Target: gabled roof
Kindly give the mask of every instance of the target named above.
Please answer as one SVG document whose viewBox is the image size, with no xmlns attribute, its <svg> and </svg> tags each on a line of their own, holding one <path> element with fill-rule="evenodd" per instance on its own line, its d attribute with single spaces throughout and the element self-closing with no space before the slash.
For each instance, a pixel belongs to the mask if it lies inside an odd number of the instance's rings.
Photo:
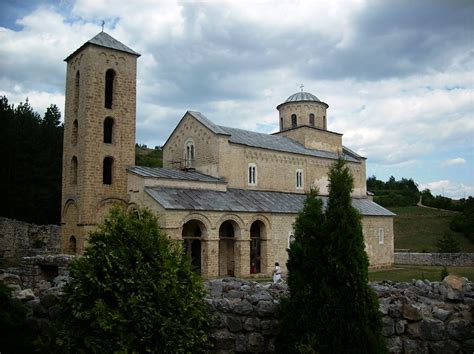
<svg viewBox="0 0 474 354">
<path fill-rule="evenodd" d="M 72 56 L 83 48 L 88 45 L 94 45 L 107 48 L 113 49 L 131 54 L 136 56 L 140 56 L 140 54 L 136 52 L 122 43 L 117 40 L 105 32 L 100 32 L 95 36 L 91 39 L 85 43 L 79 48 L 67 57 L 65 60 L 66 61 Z"/>
<path fill-rule="evenodd" d="M 144 191 L 165 209 L 177 210 L 215 211 L 238 212 L 287 213 L 292 214 L 296 214 L 302 209 L 306 195 L 304 194 L 238 189 L 228 189 L 227 191 L 203 190 L 179 188 L 159 187 L 147 187 Z M 352 198 L 352 206 L 358 210 L 362 215 L 371 216 L 394 216 L 395 214 L 368 199 L 362 199 Z M 329 198 L 320 196 L 325 208 Z"/>
<path fill-rule="evenodd" d="M 127 169 L 130 172 L 139 175 L 143 177 L 156 178 L 173 179 L 195 181 L 203 182 L 222 183 L 227 183 L 219 178 L 214 177 L 195 171 L 188 170 L 186 171 L 176 169 L 166 168 L 155 168 L 140 166 L 134 166 Z"/>
<path fill-rule="evenodd" d="M 198 120 L 198 121 L 209 129 L 213 132 L 217 134 L 230 135 L 228 132 L 221 127 L 215 124 L 206 117 L 201 113 L 196 111 L 187 111 L 187 114 L 188 113 Z"/>
</svg>

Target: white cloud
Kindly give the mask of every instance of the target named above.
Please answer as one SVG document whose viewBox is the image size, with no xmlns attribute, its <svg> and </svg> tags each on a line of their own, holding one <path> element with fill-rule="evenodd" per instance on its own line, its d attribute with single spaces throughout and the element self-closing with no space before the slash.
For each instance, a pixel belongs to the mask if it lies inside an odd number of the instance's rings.
<svg viewBox="0 0 474 354">
<path fill-rule="evenodd" d="M 464 158 L 459 157 L 457 158 L 450 159 L 443 161 L 442 165 L 445 166 L 463 165 L 467 162 L 466 161 Z"/>
<path fill-rule="evenodd" d="M 453 182 L 449 180 L 440 180 L 418 185 L 420 190 L 429 189 L 433 195 L 440 195 L 451 198 L 456 199 L 466 198 L 470 196 L 474 195 L 474 184 L 466 184 L 458 182 Z"/>
</svg>

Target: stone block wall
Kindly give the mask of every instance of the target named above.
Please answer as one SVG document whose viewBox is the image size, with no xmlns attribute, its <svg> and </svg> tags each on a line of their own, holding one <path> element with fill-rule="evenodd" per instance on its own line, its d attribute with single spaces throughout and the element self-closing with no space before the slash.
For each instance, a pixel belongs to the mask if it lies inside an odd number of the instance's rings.
<svg viewBox="0 0 474 354">
<path fill-rule="evenodd" d="M 7 260 L 18 259 L 25 256 L 31 256 L 44 253 L 58 253 L 60 245 L 60 227 L 56 225 L 37 225 L 11 219 L 0 217 L 0 260 Z"/>
<path fill-rule="evenodd" d="M 395 264 L 408 265 L 416 265 L 439 266 L 474 266 L 474 253 L 426 253 L 396 252 L 394 255 Z"/>
</svg>

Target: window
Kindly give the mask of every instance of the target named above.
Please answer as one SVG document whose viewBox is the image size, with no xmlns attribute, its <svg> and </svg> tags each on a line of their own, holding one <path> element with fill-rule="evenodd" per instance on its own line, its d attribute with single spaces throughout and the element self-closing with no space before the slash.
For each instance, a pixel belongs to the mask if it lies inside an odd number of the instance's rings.
<svg viewBox="0 0 474 354">
<path fill-rule="evenodd" d="M 77 113 L 79 105 L 80 89 L 80 75 L 79 71 L 77 71 L 75 79 L 74 88 L 74 103 L 73 101 L 74 112 Z"/>
<path fill-rule="evenodd" d="M 113 158 L 111 157 L 105 157 L 103 161 L 103 184 L 107 185 L 111 185 L 112 183 L 112 176 Z"/>
<path fill-rule="evenodd" d="M 323 116 L 323 128 L 326 129 L 327 129 L 327 125 L 326 116 Z"/>
<path fill-rule="evenodd" d="M 280 131 L 283 130 L 283 119 L 281 116 L 280 121 Z"/>
<path fill-rule="evenodd" d="M 110 109 L 112 108 L 113 98 L 113 90 L 115 74 L 115 70 L 110 69 L 106 71 L 105 86 L 105 108 L 109 108 Z"/>
<path fill-rule="evenodd" d="M 248 170 L 248 184 L 251 185 L 256 185 L 257 183 L 257 168 L 255 163 L 249 163 Z"/>
<path fill-rule="evenodd" d="M 296 128 L 297 126 L 297 118 L 296 114 L 292 114 L 291 119 L 292 128 Z"/>
<path fill-rule="evenodd" d="M 292 243 L 295 241 L 294 230 L 292 230 L 289 232 L 288 241 L 288 248 L 290 248 Z"/>
<path fill-rule="evenodd" d="M 193 142 L 192 141 L 188 141 L 186 144 L 185 151 L 185 160 L 186 168 L 191 168 L 194 166 L 195 156 L 195 147 Z"/>
<path fill-rule="evenodd" d="M 73 146 L 75 146 L 77 144 L 78 136 L 78 121 L 76 120 L 75 119 L 73 123 L 72 134 L 71 141 Z"/>
<path fill-rule="evenodd" d="M 76 156 L 73 156 L 71 162 L 71 183 L 73 184 L 77 184 L 77 180 L 78 180 L 77 176 L 78 172 L 78 162 Z"/>
<path fill-rule="evenodd" d="M 376 236 L 378 236 L 378 241 L 380 245 L 384 244 L 384 229 L 382 228 L 378 228 L 380 229 L 376 230 Z"/>
<path fill-rule="evenodd" d="M 298 189 L 302 189 L 303 187 L 303 170 L 299 169 L 297 170 L 296 171 L 296 188 Z"/>
<path fill-rule="evenodd" d="M 309 123 L 311 127 L 314 127 L 315 125 L 315 121 L 314 119 L 315 117 L 313 113 L 312 112 L 309 116 Z"/>
<path fill-rule="evenodd" d="M 71 236 L 69 240 L 69 245 L 68 250 L 70 254 L 76 254 L 77 242 L 75 236 Z"/>
<path fill-rule="evenodd" d="M 112 144 L 113 129 L 114 121 L 112 118 L 108 117 L 104 120 L 103 133 L 103 139 L 104 143 Z"/>
</svg>

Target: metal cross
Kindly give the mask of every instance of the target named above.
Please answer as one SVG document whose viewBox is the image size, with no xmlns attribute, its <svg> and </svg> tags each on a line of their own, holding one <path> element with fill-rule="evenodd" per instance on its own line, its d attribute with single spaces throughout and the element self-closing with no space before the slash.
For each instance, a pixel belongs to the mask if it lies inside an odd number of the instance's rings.
<svg viewBox="0 0 474 354">
<path fill-rule="evenodd" d="M 102 31 L 103 33 L 104 29 L 105 22 L 106 21 L 102 20 L 102 25 L 101 23 Z"/>
<path fill-rule="evenodd" d="M 303 92 L 304 85 L 302 83 L 300 87 L 301 88 L 301 92 Z"/>
</svg>

